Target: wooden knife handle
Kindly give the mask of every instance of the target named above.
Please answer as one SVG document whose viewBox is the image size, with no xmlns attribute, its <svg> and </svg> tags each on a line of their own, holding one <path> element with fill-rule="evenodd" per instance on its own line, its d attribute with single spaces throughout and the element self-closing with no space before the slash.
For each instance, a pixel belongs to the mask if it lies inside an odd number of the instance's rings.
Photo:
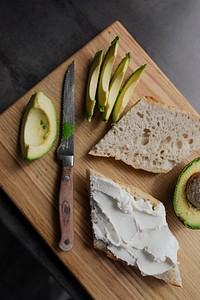
<svg viewBox="0 0 200 300">
<path fill-rule="evenodd" d="M 61 233 L 61 237 L 59 245 L 60 249 L 64 251 L 69 251 L 71 250 L 73 245 L 74 231 L 74 219 L 74 215 L 73 194 L 73 166 L 63 166 L 59 196 L 59 216 Z"/>
</svg>

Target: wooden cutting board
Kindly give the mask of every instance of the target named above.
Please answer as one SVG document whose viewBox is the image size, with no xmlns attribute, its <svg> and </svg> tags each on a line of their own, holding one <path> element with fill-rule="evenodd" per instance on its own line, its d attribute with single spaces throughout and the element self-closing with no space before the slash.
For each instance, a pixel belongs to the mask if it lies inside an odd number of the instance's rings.
<svg viewBox="0 0 200 300">
<path fill-rule="evenodd" d="M 200 151 L 193 154 L 167 174 L 153 174 L 139 170 L 135 170 L 122 162 L 109 158 L 89 157 L 88 152 L 95 143 L 107 132 L 110 127 L 101 121 L 97 110 L 92 124 L 87 123 L 84 113 L 86 79 L 89 65 L 97 49 L 102 47 L 106 51 L 116 34 L 120 37 L 119 53 L 115 67 L 126 53 L 131 52 L 132 59 L 128 70 L 127 77 L 142 64 L 147 63 L 147 68 L 128 106 L 126 111 L 141 97 L 145 95 L 153 96 L 166 103 L 196 113 L 187 101 L 119 22 L 115 22 L 40 82 L 1 115 L 0 120 L 0 176 L 1 186 L 8 195 L 65 265 L 75 276 L 78 280 L 95 299 L 199 299 L 200 291 L 200 279 L 199 275 L 200 265 L 199 247 L 200 243 L 200 232 L 185 228 L 176 217 L 173 210 L 172 201 L 174 188 L 177 177 L 182 168 L 192 159 L 200 155 Z M 156 279 L 148 277 L 142 277 L 139 272 L 112 261 L 103 254 L 93 249 L 90 216 L 89 198 L 87 189 L 86 172 L 87 167 L 101 171 L 104 175 L 115 178 L 125 183 L 133 184 L 163 201 L 166 209 L 169 226 L 180 243 L 180 249 L 178 256 L 183 283 L 183 288 L 174 287 Z M 75 176 L 74 180 L 75 230 L 75 238 L 73 251 L 66 253 L 60 251 L 57 245 L 59 240 L 58 199 L 61 167 L 54 153 L 59 142 L 59 137 L 51 152 L 39 160 L 30 162 L 22 160 L 20 153 L 19 138 L 19 126 L 23 111 L 32 94 L 37 91 L 43 91 L 54 102 L 59 117 L 61 112 L 61 99 L 63 78 L 66 68 L 75 59 L 76 63 L 75 70 L 75 114 L 76 118 L 75 137 Z"/>
</svg>

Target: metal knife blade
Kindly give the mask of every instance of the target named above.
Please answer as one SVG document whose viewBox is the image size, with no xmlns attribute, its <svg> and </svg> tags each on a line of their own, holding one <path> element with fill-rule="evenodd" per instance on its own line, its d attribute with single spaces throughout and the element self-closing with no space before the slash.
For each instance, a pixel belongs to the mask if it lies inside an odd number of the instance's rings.
<svg viewBox="0 0 200 300">
<path fill-rule="evenodd" d="M 61 238 L 59 244 L 60 249 L 64 251 L 68 251 L 72 249 L 74 232 L 73 225 L 73 175 L 74 153 L 74 60 L 69 66 L 65 74 L 64 78 L 62 111 L 62 132 L 61 143 L 57 149 L 57 153 L 58 157 L 62 162 L 62 171 L 60 187 L 59 196 L 59 218 L 60 222 Z"/>
<path fill-rule="evenodd" d="M 65 165 L 73 165 L 74 147 L 74 61 L 73 61 L 68 68 L 65 74 L 64 80 L 62 104 L 62 135 L 61 142 L 57 150 L 58 157 L 62 160 L 64 166 Z"/>
</svg>

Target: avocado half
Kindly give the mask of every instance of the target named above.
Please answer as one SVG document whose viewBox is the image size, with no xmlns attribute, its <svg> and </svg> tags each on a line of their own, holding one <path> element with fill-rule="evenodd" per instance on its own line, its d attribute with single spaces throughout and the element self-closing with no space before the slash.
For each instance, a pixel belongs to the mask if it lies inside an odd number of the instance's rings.
<svg viewBox="0 0 200 300">
<path fill-rule="evenodd" d="M 22 120 L 20 134 L 20 143 L 21 147 L 22 157 L 27 160 L 33 160 L 37 159 L 41 157 L 49 151 L 53 146 L 57 135 L 58 129 L 58 125 L 56 111 L 54 106 L 51 100 L 41 92 L 36 92 L 31 98 L 26 107 Z"/>
<path fill-rule="evenodd" d="M 200 176 L 200 156 L 192 161 L 187 165 L 185 167 L 179 175 L 175 189 L 173 203 L 175 212 L 177 216 L 183 223 L 186 227 L 193 229 L 200 229 L 200 209 L 194 206 L 188 199 L 187 194 L 188 184 L 191 180 L 194 175 L 197 176 L 195 177 Z M 197 189 L 198 189 L 197 193 L 199 194 L 199 185 L 196 185 Z M 200 203 L 200 198 L 199 201 Z"/>
</svg>

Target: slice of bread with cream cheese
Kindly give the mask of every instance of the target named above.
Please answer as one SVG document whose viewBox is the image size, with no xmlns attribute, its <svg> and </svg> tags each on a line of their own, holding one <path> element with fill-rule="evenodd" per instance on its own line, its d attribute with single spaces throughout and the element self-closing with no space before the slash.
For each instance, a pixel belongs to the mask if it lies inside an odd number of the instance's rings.
<svg viewBox="0 0 200 300">
<path fill-rule="evenodd" d="M 103 176 L 99 173 L 93 170 L 87 170 L 88 176 L 91 211 L 91 218 L 93 231 L 94 247 L 106 253 L 108 257 L 121 261 L 131 266 L 137 267 L 143 276 L 153 276 L 160 279 L 177 286 L 181 286 L 181 279 L 177 259 L 177 252 L 179 248 L 178 241 L 169 229 L 166 219 L 166 214 L 164 205 L 159 201 L 151 196 L 135 187 L 116 182 Z"/>
</svg>

